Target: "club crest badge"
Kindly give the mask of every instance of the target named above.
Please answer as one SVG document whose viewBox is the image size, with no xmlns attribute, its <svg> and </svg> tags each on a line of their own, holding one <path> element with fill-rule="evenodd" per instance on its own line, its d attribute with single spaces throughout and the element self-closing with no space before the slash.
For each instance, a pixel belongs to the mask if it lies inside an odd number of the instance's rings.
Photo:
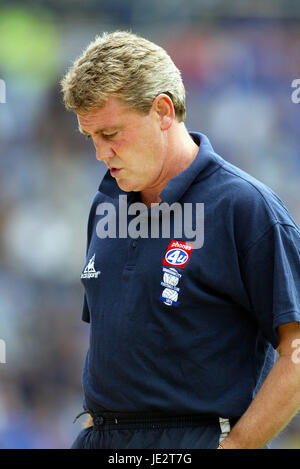
<svg viewBox="0 0 300 469">
<path fill-rule="evenodd" d="M 160 297 L 160 298 L 165 304 L 169 306 L 173 305 L 178 306 L 178 295 L 181 289 L 177 286 L 182 275 L 174 268 L 163 267 L 163 279 L 160 284 L 164 288 Z"/>
</svg>

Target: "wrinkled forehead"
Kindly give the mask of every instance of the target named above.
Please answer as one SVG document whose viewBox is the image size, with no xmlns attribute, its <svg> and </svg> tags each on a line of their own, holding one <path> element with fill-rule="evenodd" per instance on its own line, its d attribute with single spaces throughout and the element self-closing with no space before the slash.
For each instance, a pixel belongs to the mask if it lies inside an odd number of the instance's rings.
<svg viewBox="0 0 300 469">
<path fill-rule="evenodd" d="M 95 125 L 97 125 L 98 126 L 101 121 L 102 111 L 102 106 L 101 108 L 97 108 L 90 111 L 84 112 L 78 112 L 76 113 L 77 117 L 78 125 L 80 131 L 84 132 L 84 128 L 89 129 Z"/>
<path fill-rule="evenodd" d="M 123 103 L 115 98 L 111 98 L 106 101 L 104 105 L 94 108 L 88 111 L 80 111 L 76 112 L 78 124 L 80 130 L 88 129 L 90 130 L 94 128 L 95 126 L 100 127 L 111 126 L 116 124 L 118 117 L 124 113 L 124 107 Z"/>
<path fill-rule="evenodd" d="M 81 131 L 91 133 L 96 130 L 122 126 L 127 122 L 137 118 L 140 114 L 118 98 L 114 97 L 110 97 L 103 105 L 88 111 L 80 111 L 76 112 L 79 128 Z"/>
</svg>

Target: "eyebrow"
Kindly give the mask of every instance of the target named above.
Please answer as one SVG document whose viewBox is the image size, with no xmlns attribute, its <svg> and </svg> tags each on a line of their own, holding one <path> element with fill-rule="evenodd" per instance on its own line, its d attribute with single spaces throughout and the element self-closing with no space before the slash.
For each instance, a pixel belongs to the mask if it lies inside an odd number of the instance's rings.
<svg viewBox="0 0 300 469">
<path fill-rule="evenodd" d="M 120 127 L 115 126 L 111 126 L 109 127 L 105 127 L 97 129 L 94 133 L 97 134 L 97 133 L 101 133 L 106 131 L 106 132 L 110 130 L 115 130 L 113 131 L 119 130 Z M 91 135 L 83 129 L 82 128 L 79 122 L 78 124 L 78 128 L 80 133 L 87 135 Z"/>
</svg>

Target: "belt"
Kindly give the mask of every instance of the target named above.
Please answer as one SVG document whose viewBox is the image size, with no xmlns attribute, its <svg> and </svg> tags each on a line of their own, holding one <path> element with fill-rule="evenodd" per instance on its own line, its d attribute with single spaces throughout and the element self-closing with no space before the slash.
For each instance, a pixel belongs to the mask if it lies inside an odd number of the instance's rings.
<svg viewBox="0 0 300 469">
<path fill-rule="evenodd" d="M 119 428 L 127 425 L 145 428 L 159 428 L 173 426 L 180 427 L 200 425 L 219 424 L 219 417 L 211 414 L 190 414 L 182 415 L 153 412 L 105 412 L 97 413 L 87 410 L 78 414 L 73 423 L 83 414 L 90 414 L 92 417 L 94 426 L 100 428 L 105 426 L 107 428 Z M 231 417 L 227 419 L 230 421 L 230 426 L 233 426 L 240 417 Z"/>
</svg>

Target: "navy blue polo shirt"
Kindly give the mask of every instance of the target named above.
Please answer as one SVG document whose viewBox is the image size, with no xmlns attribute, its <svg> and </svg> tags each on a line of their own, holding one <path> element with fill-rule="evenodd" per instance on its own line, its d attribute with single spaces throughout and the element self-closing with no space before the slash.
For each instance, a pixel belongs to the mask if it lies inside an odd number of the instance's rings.
<svg viewBox="0 0 300 469">
<path fill-rule="evenodd" d="M 163 411 L 177 413 L 210 413 L 218 416 L 237 417 L 245 412 L 274 363 L 278 341 L 277 327 L 281 324 L 300 320 L 300 231 L 284 204 L 272 190 L 215 153 L 207 137 L 192 131 L 191 135 L 199 147 L 199 152 L 189 167 L 170 181 L 160 195 L 163 202 L 185 204 L 204 204 L 204 241 L 202 247 L 192 249 L 193 242 L 183 233 L 179 239 L 171 229 L 169 237 L 142 237 L 118 236 L 101 239 L 97 233 L 101 222 L 108 213 L 103 214 L 103 204 L 108 203 L 114 208 L 117 218 L 121 213 L 120 196 L 127 195 L 128 206 L 138 200 L 139 193 L 126 193 L 119 189 L 114 179 L 107 172 L 93 201 L 88 222 L 88 237 L 86 262 L 81 277 L 85 290 L 83 312 L 83 320 L 90 323 L 90 344 L 83 371 L 84 406 L 91 410 L 132 411 Z M 144 215 L 151 218 L 150 208 Z"/>
</svg>

